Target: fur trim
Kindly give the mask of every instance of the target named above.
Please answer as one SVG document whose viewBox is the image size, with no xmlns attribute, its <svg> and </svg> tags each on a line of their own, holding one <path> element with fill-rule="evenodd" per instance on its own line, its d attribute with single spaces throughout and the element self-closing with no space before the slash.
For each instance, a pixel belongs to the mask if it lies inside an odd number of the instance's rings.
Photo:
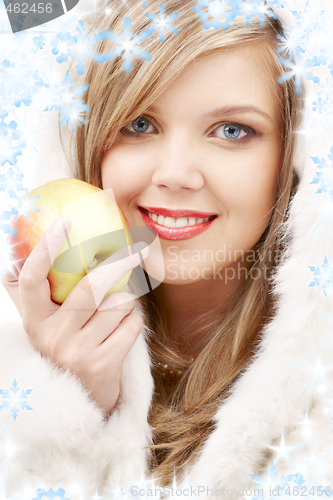
<svg viewBox="0 0 333 500">
<path fill-rule="evenodd" d="M 119 472 L 131 477 L 140 475 L 147 460 L 147 453 L 144 449 L 151 441 L 151 432 L 146 418 L 153 389 L 149 358 L 143 335 L 141 334 L 123 363 L 121 383 L 123 397 L 106 423 L 103 413 L 92 401 L 79 380 L 68 372 L 60 369 L 44 358 L 31 346 L 26 333 L 20 324 L 10 323 L 0 333 L 0 387 L 9 389 L 15 379 L 21 390 L 33 389 L 27 400 L 33 411 L 21 410 L 15 421 L 9 411 L 1 413 L 1 426 L 3 431 L 0 435 L 0 444 L 4 446 L 9 437 L 13 444 L 21 447 L 10 462 L 8 472 L 5 476 L 6 491 L 16 491 L 25 486 L 55 488 L 67 486 L 76 482 L 82 485 L 90 495 L 94 495 L 96 487 L 103 484 L 107 475 L 113 485 Z M 1 468 L 6 466 L 3 455 L 0 460 Z"/>
</svg>

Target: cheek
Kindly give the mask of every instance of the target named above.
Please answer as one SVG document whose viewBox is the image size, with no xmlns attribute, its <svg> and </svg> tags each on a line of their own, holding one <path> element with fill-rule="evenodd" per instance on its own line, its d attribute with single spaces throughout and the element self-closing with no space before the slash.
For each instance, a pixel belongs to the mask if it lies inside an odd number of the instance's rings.
<svg viewBox="0 0 333 500">
<path fill-rule="evenodd" d="M 129 154 L 119 147 L 112 147 L 104 156 L 101 163 L 101 173 L 103 189 L 112 188 L 116 201 L 122 208 L 126 206 L 131 198 L 135 196 L 140 189 L 140 185 L 144 182 L 144 177 L 142 174 L 141 162 L 138 162 L 137 156 L 135 161 L 134 155 Z"/>
<path fill-rule="evenodd" d="M 251 160 L 234 162 L 232 164 L 232 172 L 220 174 L 216 180 L 214 191 L 219 185 L 219 197 L 228 216 L 240 221 L 253 222 L 258 221 L 259 225 L 265 225 L 268 221 L 274 205 L 277 187 L 278 172 L 280 163 L 278 158 L 273 162 L 266 157 L 264 158 L 256 157 Z"/>
</svg>

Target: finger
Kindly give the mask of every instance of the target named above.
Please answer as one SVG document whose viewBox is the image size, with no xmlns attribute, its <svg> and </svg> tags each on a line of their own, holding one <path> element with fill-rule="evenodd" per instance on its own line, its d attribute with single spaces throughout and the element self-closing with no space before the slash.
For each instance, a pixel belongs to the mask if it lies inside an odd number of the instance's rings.
<svg viewBox="0 0 333 500">
<path fill-rule="evenodd" d="M 15 305 L 21 317 L 22 317 L 22 308 L 19 295 L 19 290 L 18 273 L 15 267 L 13 265 L 11 270 L 9 270 L 5 273 L 1 275 L 1 280 L 4 287 L 11 299 Z"/>
<path fill-rule="evenodd" d="M 68 330 L 76 331 L 82 328 L 92 316 L 102 302 L 105 295 L 121 278 L 134 268 L 139 265 L 149 252 L 148 245 L 143 251 L 136 252 L 135 249 L 136 244 L 122 249 L 116 252 L 92 271 L 80 281 L 68 296 L 58 311 L 54 320 L 60 325 L 66 323 Z M 127 254 L 130 249 L 131 255 Z M 128 255 L 124 258 L 120 258 L 125 255 Z"/>
<path fill-rule="evenodd" d="M 71 224 L 68 218 L 64 217 L 60 217 L 45 231 L 27 259 L 19 275 L 20 293 L 23 315 L 28 317 L 33 315 L 34 319 L 38 322 L 40 322 L 47 318 L 54 310 L 54 304 L 51 300 L 50 295 L 50 286 L 47 277 L 54 258 L 65 242 Z"/>
<path fill-rule="evenodd" d="M 132 313 L 125 317 L 113 333 L 109 335 L 99 348 L 109 352 L 110 359 L 114 359 L 116 364 L 118 362 L 121 364 L 141 333 L 143 325 L 143 320 L 137 313 Z"/>
<path fill-rule="evenodd" d="M 1 275 L 1 280 L 4 286 L 6 286 L 7 283 L 18 283 L 19 275 L 19 273 L 14 265 L 12 265 L 11 268 Z"/>
<path fill-rule="evenodd" d="M 88 349 L 94 349 L 107 339 L 119 325 L 124 318 L 132 312 L 135 307 L 135 301 L 132 295 L 124 292 L 119 292 L 112 295 L 103 300 L 105 307 L 101 310 L 97 310 L 88 321 L 81 331 L 82 336 L 81 340 Z"/>
</svg>

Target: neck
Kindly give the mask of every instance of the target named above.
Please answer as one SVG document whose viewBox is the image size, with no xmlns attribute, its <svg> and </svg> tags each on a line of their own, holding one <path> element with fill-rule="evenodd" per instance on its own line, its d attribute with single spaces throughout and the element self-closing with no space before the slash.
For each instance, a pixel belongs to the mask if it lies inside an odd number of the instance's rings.
<svg viewBox="0 0 333 500">
<path fill-rule="evenodd" d="M 226 314 L 228 309 L 233 302 L 235 293 L 239 288 L 242 282 L 234 280 L 226 285 L 225 280 L 221 279 L 218 280 L 210 279 L 182 285 L 178 285 L 163 283 L 155 290 L 155 294 L 157 307 L 163 309 L 167 319 L 168 333 L 171 341 L 186 358 L 197 357 L 206 344 L 209 339 L 199 327 L 199 319 L 202 314 L 207 313 L 202 326 L 209 324 L 210 320 L 214 320 L 217 314 Z"/>
</svg>

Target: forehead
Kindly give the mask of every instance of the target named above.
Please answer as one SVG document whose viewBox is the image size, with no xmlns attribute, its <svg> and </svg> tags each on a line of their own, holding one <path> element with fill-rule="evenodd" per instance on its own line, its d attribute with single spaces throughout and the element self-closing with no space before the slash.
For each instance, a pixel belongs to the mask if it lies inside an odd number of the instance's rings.
<svg viewBox="0 0 333 500">
<path fill-rule="evenodd" d="M 250 44 L 221 50 L 204 55 L 191 62 L 177 75 L 173 81 L 155 101 L 156 105 L 165 107 L 169 109 L 175 106 L 191 105 L 194 115 L 201 115 L 207 112 L 209 108 L 215 108 L 219 106 L 253 106 L 261 109 L 278 121 L 279 109 L 279 104 L 276 92 L 276 77 L 272 70 L 272 62 L 268 63 L 267 58 L 267 52 L 258 44 Z"/>
</svg>

